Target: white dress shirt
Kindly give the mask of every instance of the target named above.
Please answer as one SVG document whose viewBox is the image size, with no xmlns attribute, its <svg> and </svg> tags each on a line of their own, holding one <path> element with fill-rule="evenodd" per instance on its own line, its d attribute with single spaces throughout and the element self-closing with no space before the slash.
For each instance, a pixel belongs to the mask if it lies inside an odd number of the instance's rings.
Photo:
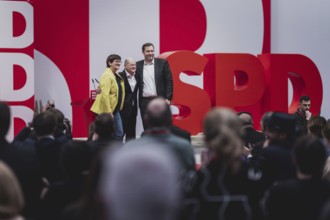
<svg viewBox="0 0 330 220">
<path fill-rule="evenodd" d="M 129 74 L 125 69 L 125 71 L 128 81 L 129 84 L 132 92 L 133 92 L 137 82 L 136 81 L 135 77 L 135 73 L 131 74 L 133 75 Z"/>
<path fill-rule="evenodd" d="M 144 61 L 143 74 L 143 92 L 142 96 L 145 97 L 150 97 L 157 96 L 156 86 L 155 81 L 154 60 L 149 64 L 145 62 Z"/>
</svg>

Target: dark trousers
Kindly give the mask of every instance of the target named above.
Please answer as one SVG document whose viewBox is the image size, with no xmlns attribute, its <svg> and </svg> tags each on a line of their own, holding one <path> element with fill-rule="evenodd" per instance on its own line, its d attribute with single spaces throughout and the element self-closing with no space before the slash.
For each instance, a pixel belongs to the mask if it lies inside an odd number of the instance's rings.
<svg viewBox="0 0 330 220">
<path fill-rule="evenodd" d="M 122 115 L 122 120 L 124 131 L 124 135 L 126 135 L 126 143 L 129 140 L 137 138 L 136 137 L 136 115 L 128 116 L 126 116 Z"/>
</svg>

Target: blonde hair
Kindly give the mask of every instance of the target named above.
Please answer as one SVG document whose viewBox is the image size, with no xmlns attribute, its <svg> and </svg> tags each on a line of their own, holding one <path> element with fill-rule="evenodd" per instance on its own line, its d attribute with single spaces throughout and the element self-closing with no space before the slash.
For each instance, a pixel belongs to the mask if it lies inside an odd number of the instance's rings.
<svg viewBox="0 0 330 220">
<path fill-rule="evenodd" d="M 12 171 L 4 162 L 0 161 L 0 218 L 8 218 L 17 216 L 23 208 L 24 206 L 24 201 L 21 188 L 19 184 L 17 179 Z"/>
<path fill-rule="evenodd" d="M 232 129 L 225 125 L 220 125 L 218 128 L 218 135 L 208 142 L 208 148 L 212 151 L 214 155 L 213 155 L 223 166 L 223 168 L 225 168 L 232 174 L 233 174 L 237 173 L 240 167 L 241 163 L 241 158 L 243 142 L 242 141 Z"/>
<path fill-rule="evenodd" d="M 218 129 L 222 126 L 226 126 L 236 133 L 238 137 L 242 137 L 242 123 L 235 112 L 232 110 L 228 108 L 224 107 L 216 107 L 212 109 L 206 114 L 206 115 L 204 119 L 203 128 L 205 136 L 205 139 L 206 143 L 207 143 L 217 136 L 221 129 L 220 130 Z"/>
</svg>

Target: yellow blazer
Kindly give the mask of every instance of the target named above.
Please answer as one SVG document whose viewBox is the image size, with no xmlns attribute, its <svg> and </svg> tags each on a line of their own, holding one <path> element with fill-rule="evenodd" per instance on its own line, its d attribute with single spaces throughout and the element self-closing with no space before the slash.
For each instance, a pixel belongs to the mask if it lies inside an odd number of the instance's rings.
<svg viewBox="0 0 330 220">
<path fill-rule="evenodd" d="M 101 93 L 97 95 L 95 100 L 90 110 L 95 113 L 97 114 L 106 113 L 113 113 L 114 110 L 118 102 L 118 87 L 115 76 L 111 69 L 107 67 L 101 77 L 100 81 L 100 85 Z"/>
<path fill-rule="evenodd" d="M 119 108 L 119 110 L 122 110 L 123 108 L 125 97 L 125 84 L 124 80 L 119 73 L 116 73 L 116 78 L 117 76 L 120 80 L 120 85 L 122 93 L 122 95 L 121 100 L 118 100 L 118 104 L 120 105 Z"/>
</svg>

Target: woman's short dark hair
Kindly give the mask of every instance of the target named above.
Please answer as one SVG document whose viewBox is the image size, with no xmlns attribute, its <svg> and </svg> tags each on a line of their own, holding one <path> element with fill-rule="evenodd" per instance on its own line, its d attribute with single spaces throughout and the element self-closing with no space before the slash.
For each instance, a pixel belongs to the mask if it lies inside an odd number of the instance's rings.
<svg viewBox="0 0 330 220">
<path fill-rule="evenodd" d="M 110 67 L 109 62 L 111 63 L 115 60 L 120 60 L 121 62 L 121 57 L 119 55 L 115 54 L 112 54 L 108 56 L 106 60 L 106 66 L 109 67 Z"/>
</svg>

